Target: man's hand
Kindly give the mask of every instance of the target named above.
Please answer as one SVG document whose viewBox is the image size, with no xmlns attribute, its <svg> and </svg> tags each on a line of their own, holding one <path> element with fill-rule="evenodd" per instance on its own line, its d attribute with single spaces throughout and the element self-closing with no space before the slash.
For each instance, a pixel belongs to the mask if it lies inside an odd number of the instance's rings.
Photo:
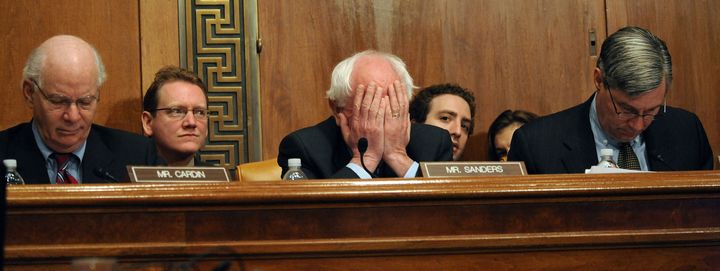
<svg viewBox="0 0 720 271">
<path fill-rule="evenodd" d="M 384 119 L 384 151 L 382 158 L 393 170 L 397 176 L 403 177 L 414 161 L 407 155 L 406 148 L 409 142 L 410 136 L 409 104 L 406 86 L 397 80 L 388 88 L 389 98 L 389 102 L 386 109 Z"/>
<path fill-rule="evenodd" d="M 382 96 L 386 95 L 384 89 L 376 86 L 373 82 L 367 88 L 361 84 L 355 89 L 352 112 L 352 116 L 349 118 L 343 113 L 338 114 L 340 125 L 344 140 L 353 153 L 352 163 L 361 165 L 360 154 L 357 145 L 359 139 L 365 137 L 368 141 L 368 148 L 365 154 L 364 160 L 367 168 L 372 171 L 376 169 L 383 157 L 384 145 L 384 133 L 383 129 L 384 125 L 388 98 Z"/>
</svg>

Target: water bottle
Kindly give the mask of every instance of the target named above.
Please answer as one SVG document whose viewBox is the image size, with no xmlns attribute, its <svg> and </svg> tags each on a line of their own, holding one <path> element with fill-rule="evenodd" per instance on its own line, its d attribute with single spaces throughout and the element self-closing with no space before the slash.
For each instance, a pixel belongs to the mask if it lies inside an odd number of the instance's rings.
<svg viewBox="0 0 720 271">
<path fill-rule="evenodd" d="M 16 171 L 17 167 L 17 161 L 14 159 L 4 159 L 3 163 L 7 169 L 5 177 L 6 183 L 8 185 L 24 185 L 25 183 L 23 179 L 20 174 Z"/>
<path fill-rule="evenodd" d="M 301 159 L 297 158 L 289 158 L 288 161 L 289 170 L 287 171 L 283 177 L 283 180 L 299 180 L 308 179 L 304 172 L 301 169 Z"/>
<path fill-rule="evenodd" d="M 613 159 L 614 150 L 612 149 L 601 149 L 600 153 L 601 159 L 597 166 L 599 167 L 606 168 L 619 168 L 617 164 Z"/>
</svg>

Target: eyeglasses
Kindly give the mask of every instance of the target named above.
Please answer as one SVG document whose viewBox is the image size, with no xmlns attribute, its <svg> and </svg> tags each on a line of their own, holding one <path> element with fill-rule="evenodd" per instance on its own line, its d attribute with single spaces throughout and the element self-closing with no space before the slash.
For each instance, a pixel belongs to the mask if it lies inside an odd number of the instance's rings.
<svg viewBox="0 0 720 271">
<path fill-rule="evenodd" d="M 645 114 L 641 114 L 629 112 L 619 112 L 616 105 L 612 94 L 609 88 L 607 88 L 607 90 L 610 96 L 612 104 L 618 119 L 625 121 L 631 120 L 639 117 L 643 119 L 643 121 L 651 121 L 655 119 L 661 112 L 659 111 L 656 113 Z M 666 99 L 663 104 L 663 108 L 662 113 L 666 113 Z"/>
<path fill-rule="evenodd" d="M 199 108 L 193 109 L 189 109 L 181 107 L 171 107 L 167 108 L 159 108 L 152 111 L 165 111 L 168 116 L 173 119 L 184 119 L 188 112 L 192 111 L 193 116 L 197 119 L 204 120 L 208 119 L 209 113 L 208 109 Z"/>
<path fill-rule="evenodd" d="M 98 97 L 92 95 L 88 96 L 80 97 L 74 101 L 70 98 L 62 95 L 56 94 L 46 94 L 44 90 L 33 80 L 28 80 L 33 83 L 43 98 L 49 102 L 52 110 L 68 109 L 72 104 L 76 104 L 77 107 L 82 110 L 89 110 L 93 109 L 99 99 Z"/>
</svg>

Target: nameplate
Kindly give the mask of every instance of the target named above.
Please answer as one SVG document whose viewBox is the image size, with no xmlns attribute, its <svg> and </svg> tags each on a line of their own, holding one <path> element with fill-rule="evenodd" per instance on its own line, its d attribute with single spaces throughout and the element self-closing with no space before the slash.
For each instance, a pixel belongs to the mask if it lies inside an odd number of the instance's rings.
<svg viewBox="0 0 720 271">
<path fill-rule="evenodd" d="M 131 182 L 138 183 L 169 183 L 173 182 L 184 183 L 196 183 L 219 182 L 229 182 L 230 180 L 226 169 L 222 167 L 161 167 L 139 166 L 128 166 L 127 168 Z"/>
<path fill-rule="evenodd" d="M 522 162 L 421 162 L 420 166 L 424 177 L 451 177 L 474 176 L 522 176 L 527 175 L 524 163 Z"/>
</svg>

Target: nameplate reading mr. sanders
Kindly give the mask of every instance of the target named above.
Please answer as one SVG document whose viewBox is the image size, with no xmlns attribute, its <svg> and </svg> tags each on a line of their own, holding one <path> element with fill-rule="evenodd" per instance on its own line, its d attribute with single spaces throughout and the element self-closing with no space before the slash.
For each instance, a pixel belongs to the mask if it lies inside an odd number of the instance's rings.
<svg viewBox="0 0 720 271">
<path fill-rule="evenodd" d="M 489 175 L 508 176 L 519 176 L 527 174 L 523 162 L 421 162 L 420 166 L 424 177 L 450 177 L 473 176 L 485 176 Z"/>
<path fill-rule="evenodd" d="M 185 183 L 190 182 L 229 182 L 230 180 L 226 169 L 221 167 L 158 167 L 136 166 L 128 166 L 128 172 L 132 182 L 143 183 L 166 182 L 181 182 Z"/>
</svg>

